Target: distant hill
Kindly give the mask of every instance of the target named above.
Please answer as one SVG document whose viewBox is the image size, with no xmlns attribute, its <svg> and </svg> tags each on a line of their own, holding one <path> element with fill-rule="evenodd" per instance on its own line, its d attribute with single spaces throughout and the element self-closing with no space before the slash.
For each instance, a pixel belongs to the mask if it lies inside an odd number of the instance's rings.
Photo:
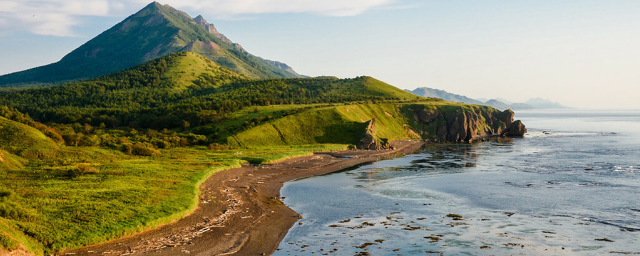
<svg viewBox="0 0 640 256">
<path fill-rule="evenodd" d="M 541 109 L 563 109 L 570 108 L 557 102 L 555 102 L 545 99 L 541 98 L 537 97 L 539 98 L 534 98 L 530 99 L 527 101 L 525 103 L 534 107 L 534 108 Z"/>
<path fill-rule="evenodd" d="M 511 109 L 516 110 L 527 110 L 534 109 L 536 108 L 530 105 L 525 103 L 512 103 L 511 105 L 510 103 Z"/>
<path fill-rule="evenodd" d="M 185 51 L 195 52 L 204 56 L 224 67 L 250 78 L 288 78 L 301 77 L 289 66 L 279 62 L 266 60 L 251 54 L 219 32 L 200 15 L 195 20 L 185 13 L 168 6 L 154 2 L 79 47 L 65 56 L 59 62 L 6 75 L 0 76 L 0 87 L 37 87 L 64 84 L 68 82 L 89 79 L 130 68 L 160 57 L 173 53 Z"/>
<path fill-rule="evenodd" d="M 540 98 L 533 98 L 524 103 L 516 103 L 503 98 L 489 99 L 474 99 L 461 95 L 450 93 L 443 90 L 436 89 L 425 87 L 421 87 L 412 91 L 410 90 L 405 90 L 419 96 L 428 97 L 434 97 L 443 99 L 449 101 L 472 104 L 485 105 L 493 107 L 500 110 L 504 110 L 508 109 L 517 110 L 542 109 L 558 109 L 569 108 L 557 102 L 552 102 L 552 101 Z"/>
<path fill-rule="evenodd" d="M 485 105 L 483 102 L 466 97 L 466 96 L 450 93 L 443 90 L 436 89 L 425 87 L 420 87 L 412 91 L 410 90 L 405 90 L 413 94 L 424 97 L 430 97 L 443 99 L 448 101 L 464 103 L 472 104 Z"/>
<path fill-rule="evenodd" d="M 483 105 L 487 105 L 495 108 L 501 110 L 511 109 L 513 107 L 496 99 L 491 99 L 493 100 L 489 100 L 482 104 Z"/>
</svg>

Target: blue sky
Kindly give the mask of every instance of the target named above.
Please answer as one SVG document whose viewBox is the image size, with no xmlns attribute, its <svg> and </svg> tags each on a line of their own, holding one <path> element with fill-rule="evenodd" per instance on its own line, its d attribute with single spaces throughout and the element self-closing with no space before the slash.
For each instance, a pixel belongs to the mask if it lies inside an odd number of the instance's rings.
<svg viewBox="0 0 640 256">
<path fill-rule="evenodd" d="M 542 97 L 576 107 L 640 108 L 640 71 L 640 1 L 544 1 L 495 1 L 361 0 L 169 0 L 160 2 L 185 11 L 193 17 L 201 14 L 220 31 L 252 53 L 262 57 L 287 63 L 300 73 L 311 76 L 326 75 L 345 77 L 369 75 L 404 89 L 412 89 L 423 86 L 441 89 L 475 98 L 504 98 L 513 101 L 524 101 L 533 97 Z M 66 0 L 32 1 L 28 0 L 0 0 L 0 75 L 54 62 L 83 43 L 145 6 L 149 1 L 96 0 L 92 1 Z"/>
</svg>

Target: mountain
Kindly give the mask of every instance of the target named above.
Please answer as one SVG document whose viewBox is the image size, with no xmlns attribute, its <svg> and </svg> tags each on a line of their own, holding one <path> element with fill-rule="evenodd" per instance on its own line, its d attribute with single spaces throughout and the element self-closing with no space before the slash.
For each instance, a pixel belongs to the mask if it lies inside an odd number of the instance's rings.
<svg viewBox="0 0 640 256">
<path fill-rule="evenodd" d="M 287 65 L 279 62 L 266 60 L 251 54 L 219 32 L 201 16 L 192 19 L 188 14 L 168 6 L 153 2 L 134 14 L 90 40 L 65 56 L 59 62 L 14 73 L 0 76 L 0 87 L 37 87 L 64 84 L 68 82 L 89 79 L 126 69 L 172 53 L 187 51 L 198 53 L 223 66 L 242 75 L 252 78 L 288 78 L 301 77 Z"/>
<path fill-rule="evenodd" d="M 534 107 L 530 105 L 523 103 L 514 103 L 510 101 L 502 101 L 505 99 L 499 98 L 495 99 L 493 99 L 485 101 L 484 105 L 492 106 L 493 107 L 500 110 L 512 109 L 513 110 L 527 110 L 534 109 Z"/>
<path fill-rule="evenodd" d="M 554 102 L 550 100 L 541 98 L 537 97 L 539 98 L 534 98 L 530 99 L 524 103 L 532 106 L 537 109 L 563 109 L 570 108 L 557 102 Z"/>
<path fill-rule="evenodd" d="M 504 103 L 508 105 L 513 105 L 515 102 L 502 98 L 499 97 L 494 100 L 496 100 Z M 486 100 L 485 101 L 486 103 Z"/>
<path fill-rule="evenodd" d="M 528 104 L 524 103 L 511 103 L 513 104 L 508 104 L 510 105 L 512 110 L 529 110 L 534 109 L 536 108 Z"/>
<path fill-rule="evenodd" d="M 447 92 L 443 90 L 436 89 L 425 87 L 420 87 L 412 91 L 406 90 L 411 93 L 419 96 L 426 97 L 440 98 L 448 101 L 465 103 L 472 104 L 485 105 L 483 102 L 469 98 L 465 96 L 460 95 Z"/>
<path fill-rule="evenodd" d="M 426 97 L 431 97 L 440 98 L 449 101 L 463 103 L 490 106 L 500 110 L 512 109 L 514 110 L 526 108 L 525 106 L 515 106 L 505 103 L 501 100 L 496 99 L 486 100 L 473 99 L 462 95 L 455 94 L 442 90 L 425 87 L 421 87 L 411 91 L 405 90 L 419 96 Z"/>
<path fill-rule="evenodd" d="M 546 109 L 564 109 L 569 107 L 564 106 L 560 103 L 541 98 L 533 98 L 524 103 L 518 103 L 501 98 L 491 99 L 472 99 L 465 96 L 451 93 L 442 90 L 425 87 L 420 87 L 412 91 L 410 90 L 404 90 L 406 91 L 419 96 L 440 98 L 449 101 L 464 103 L 490 106 L 500 110 L 504 110 L 508 109 L 517 110 Z"/>
<path fill-rule="evenodd" d="M 491 99 L 482 104 L 483 105 L 487 105 L 495 108 L 501 110 L 511 109 L 513 107 L 509 105 L 496 99 Z"/>
</svg>

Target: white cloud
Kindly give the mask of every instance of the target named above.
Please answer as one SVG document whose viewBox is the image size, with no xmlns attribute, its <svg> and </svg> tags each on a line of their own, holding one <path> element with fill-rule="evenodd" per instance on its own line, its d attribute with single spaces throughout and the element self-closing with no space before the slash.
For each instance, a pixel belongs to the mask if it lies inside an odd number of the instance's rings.
<svg viewBox="0 0 640 256">
<path fill-rule="evenodd" d="M 128 16 L 149 3 L 149 0 L 136 0 L 132 1 L 118 0 L 0 0 L 0 32 L 23 30 L 40 35 L 67 36 L 74 36 L 73 27 L 80 23 L 79 18 L 83 16 Z M 162 0 L 161 4 L 167 4 L 179 9 L 201 13 L 209 18 L 226 18 L 246 14 L 281 13 L 315 13 L 332 16 L 352 16 L 361 14 L 371 9 L 389 5 L 398 0 Z"/>
<path fill-rule="evenodd" d="M 25 30 L 35 34 L 43 35 L 64 36 L 74 36 L 72 28 L 79 23 L 78 16 L 107 16 L 111 14 L 110 2 L 116 1 L 102 0 L 94 0 L 90 1 L 84 0 L 0 0 L 0 20 L 5 20 L 5 22 L 0 24 L 0 32 Z"/>
<path fill-rule="evenodd" d="M 223 16 L 229 16 L 245 14 L 280 13 L 303 13 L 307 12 L 333 16 L 352 16 L 360 14 L 370 9 L 390 4 L 396 0 L 166 0 L 163 2 L 179 9 L 183 8 L 201 12 L 212 15 Z"/>
</svg>

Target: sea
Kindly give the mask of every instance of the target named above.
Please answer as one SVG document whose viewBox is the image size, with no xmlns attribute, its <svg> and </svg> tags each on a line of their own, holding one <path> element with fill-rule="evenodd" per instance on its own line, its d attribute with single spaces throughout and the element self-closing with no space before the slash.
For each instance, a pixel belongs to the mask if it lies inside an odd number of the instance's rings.
<svg viewBox="0 0 640 256">
<path fill-rule="evenodd" d="M 640 110 L 581 110 L 516 110 L 516 119 L 522 120 L 529 130 L 524 138 L 503 139 L 467 144 L 428 144 L 416 153 L 397 158 L 385 160 L 325 175 L 300 179 L 286 183 L 281 191 L 284 203 L 303 216 L 289 231 L 274 255 L 629 255 L 640 254 Z"/>
</svg>

